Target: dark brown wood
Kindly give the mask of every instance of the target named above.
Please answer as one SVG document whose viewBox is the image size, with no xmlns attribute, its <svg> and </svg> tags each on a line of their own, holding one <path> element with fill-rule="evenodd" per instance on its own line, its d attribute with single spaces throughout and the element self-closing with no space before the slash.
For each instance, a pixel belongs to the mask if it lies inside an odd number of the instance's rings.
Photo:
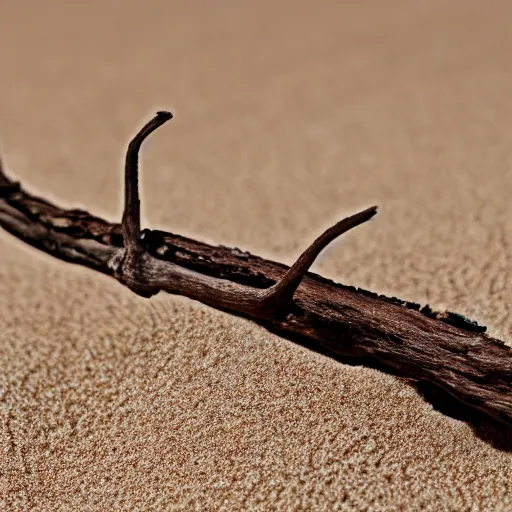
<svg viewBox="0 0 512 512">
<path fill-rule="evenodd" d="M 322 249 L 339 235 L 375 216 L 376 206 L 341 221 L 321 235 L 290 267 L 255 256 L 235 248 L 217 247 L 167 232 L 140 229 L 138 186 L 138 152 L 143 141 L 149 134 L 173 116 L 161 111 L 137 135 L 129 145 L 125 173 L 125 205 L 122 224 L 113 224 L 82 210 L 64 210 L 28 193 L 7 177 L 0 166 L 0 225 L 19 239 L 56 257 L 110 275 L 139 295 L 149 297 L 161 291 L 186 296 L 215 308 L 246 317 L 287 338 L 311 340 L 335 355 L 369 358 L 404 377 L 429 382 L 446 391 L 462 403 L 478 410 L 512 427 L 512 350 L 502 342 L 485 334 L 485 328 L 459 314 L 434 312 L 429 307 L 338 284 L 307 271 Z"/>
</svg>

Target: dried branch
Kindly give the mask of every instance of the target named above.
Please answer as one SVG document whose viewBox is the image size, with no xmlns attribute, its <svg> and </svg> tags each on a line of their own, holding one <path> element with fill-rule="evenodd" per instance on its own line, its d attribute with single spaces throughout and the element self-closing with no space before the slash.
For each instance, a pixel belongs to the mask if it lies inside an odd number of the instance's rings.
<svg viewBox="0 0 512 512">
<path fill-rule="evenodd" d="M 140 229 L 140 207 L 138 189 L 138 152 L 147 136 L 172 117 L 170 113 L 160 112 L 134 138 L 128 148 L 125 173 L 125 207 L 121 224 L 112 224 L 81 210 L 64 210 L 26 192 L 6 176 L 0 164 L 0 225 L 18 238 L 58 258 L 85 266 L 113 277 L 139 295 L 149 297 L 161 291 L 186 296 L 213 307 L 246 317 L 285 337 L 312 340 L 333 354 L 370 358 L 401 376 L 429 382 L 445 390 L 462 403 L 476 409 L 512 427 L 512 351 L 504 343 L 485 334 L 485 328 L 453 312 L 436 313 L 428 307 L 337 284 L 307 271 L 320 252 L 335 238 L 372 218 L 378 209 L 373 207 L 343 220 L 318 237 L 290 268 L 236 249 L 216 247 L 166 232 Z"/>
</svg>

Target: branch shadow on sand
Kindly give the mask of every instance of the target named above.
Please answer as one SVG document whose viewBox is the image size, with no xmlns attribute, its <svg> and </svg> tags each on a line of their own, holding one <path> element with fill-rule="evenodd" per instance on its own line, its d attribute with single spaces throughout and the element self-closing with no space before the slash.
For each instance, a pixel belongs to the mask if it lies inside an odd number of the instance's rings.
<svg viewBox="0 0 512 512">
<path fill-rule="evenodd" d="M 258 322 L 271 332 L 313 351 L 345 364 L 353 366 L 362 366 L 380 371 L 399 378 L 404 383 L 414 388 L 424 400 L 432 405 L 433 409 L 447 416 L 457 420 L 466 422 L 472 429 L 476 436 L 498 450 L 512 453 L 512 428 L 496 420 L 480 410 L 462 403 L 441 387 L 424 380 L 418 380 L 403 376 L 395 370 L 369 357 L 347 357 L 338 355 L 328 351 L 318 344 L 305 337 L 286 335 L 265 324 Z"/>
</svg>

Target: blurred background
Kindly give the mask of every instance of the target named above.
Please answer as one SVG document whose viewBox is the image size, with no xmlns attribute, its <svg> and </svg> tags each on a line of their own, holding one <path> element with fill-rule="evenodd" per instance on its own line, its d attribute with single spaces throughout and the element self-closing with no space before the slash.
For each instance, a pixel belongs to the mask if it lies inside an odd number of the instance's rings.
<svg viewBox="0 0 512 512">
<path fill-rule="evenodd" d="M 158 108 L 172 110 L 176 118 L 153 137 L 144 150 L 143 209 L 145 224 L 225 244 L 233 244 L 288 263 L 319 232 L 340 217 L 376 203 L 382 208 L 376 222 L 344 237 L 343 249 L 330 248 L 314 269 L 346 282 L 462 311 L 508 331 L 512 264 L 509 257 L 511 203 L 512 71 L 511 3 L 506 1 L 332 1 L 188 2 L 144 1 L 3 2 L 0 29 L 1 94 L 0 113 L 2 145 L 8 164 L 25 184 L 65 204 L 86 206 L 115 220 L 120 214 L 122 157 L 127 141 Z"/>
</svg>

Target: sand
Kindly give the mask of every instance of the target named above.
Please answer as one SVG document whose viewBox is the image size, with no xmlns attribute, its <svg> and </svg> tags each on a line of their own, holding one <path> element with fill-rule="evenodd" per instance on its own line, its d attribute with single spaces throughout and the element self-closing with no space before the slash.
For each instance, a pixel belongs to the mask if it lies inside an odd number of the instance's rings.
<svg viewBox="0 0 512 512">
<path fill-rule="evenodd" d="M 148 140 L 142 159 L 143 224 L 214 243 L 234 246 L 289 264 L 318 233 L 339 218 L 376 203 L 381 207 L 377 218 L 332 244 L 313 270 L 341 282 L 463 313 L 489 326 L 490 333 L 512 344 L 512 61 L 511 2 L 458 1 L 268 2 L 64 1 L 3 2 L 0 23 L 0 138 L 9 173 L 27 188 L 64 206 L 84 207 L 112 221 L 120 218 L 123 152 L 131 136 L 157 109 L 172 109 L 176 118 Z M 103 275 L 55 260 L 0 231 L 0 509 L 64 511 L 143 510 L 512 510 L 512 445 L 491 424 L 480 429 L 438 411 L 411 386 L 393 376 L 368 368 L 343 364 L 278 337 L 253 324 L 185 299 L 162 294 L 146 301 Z"/>
</svg>

